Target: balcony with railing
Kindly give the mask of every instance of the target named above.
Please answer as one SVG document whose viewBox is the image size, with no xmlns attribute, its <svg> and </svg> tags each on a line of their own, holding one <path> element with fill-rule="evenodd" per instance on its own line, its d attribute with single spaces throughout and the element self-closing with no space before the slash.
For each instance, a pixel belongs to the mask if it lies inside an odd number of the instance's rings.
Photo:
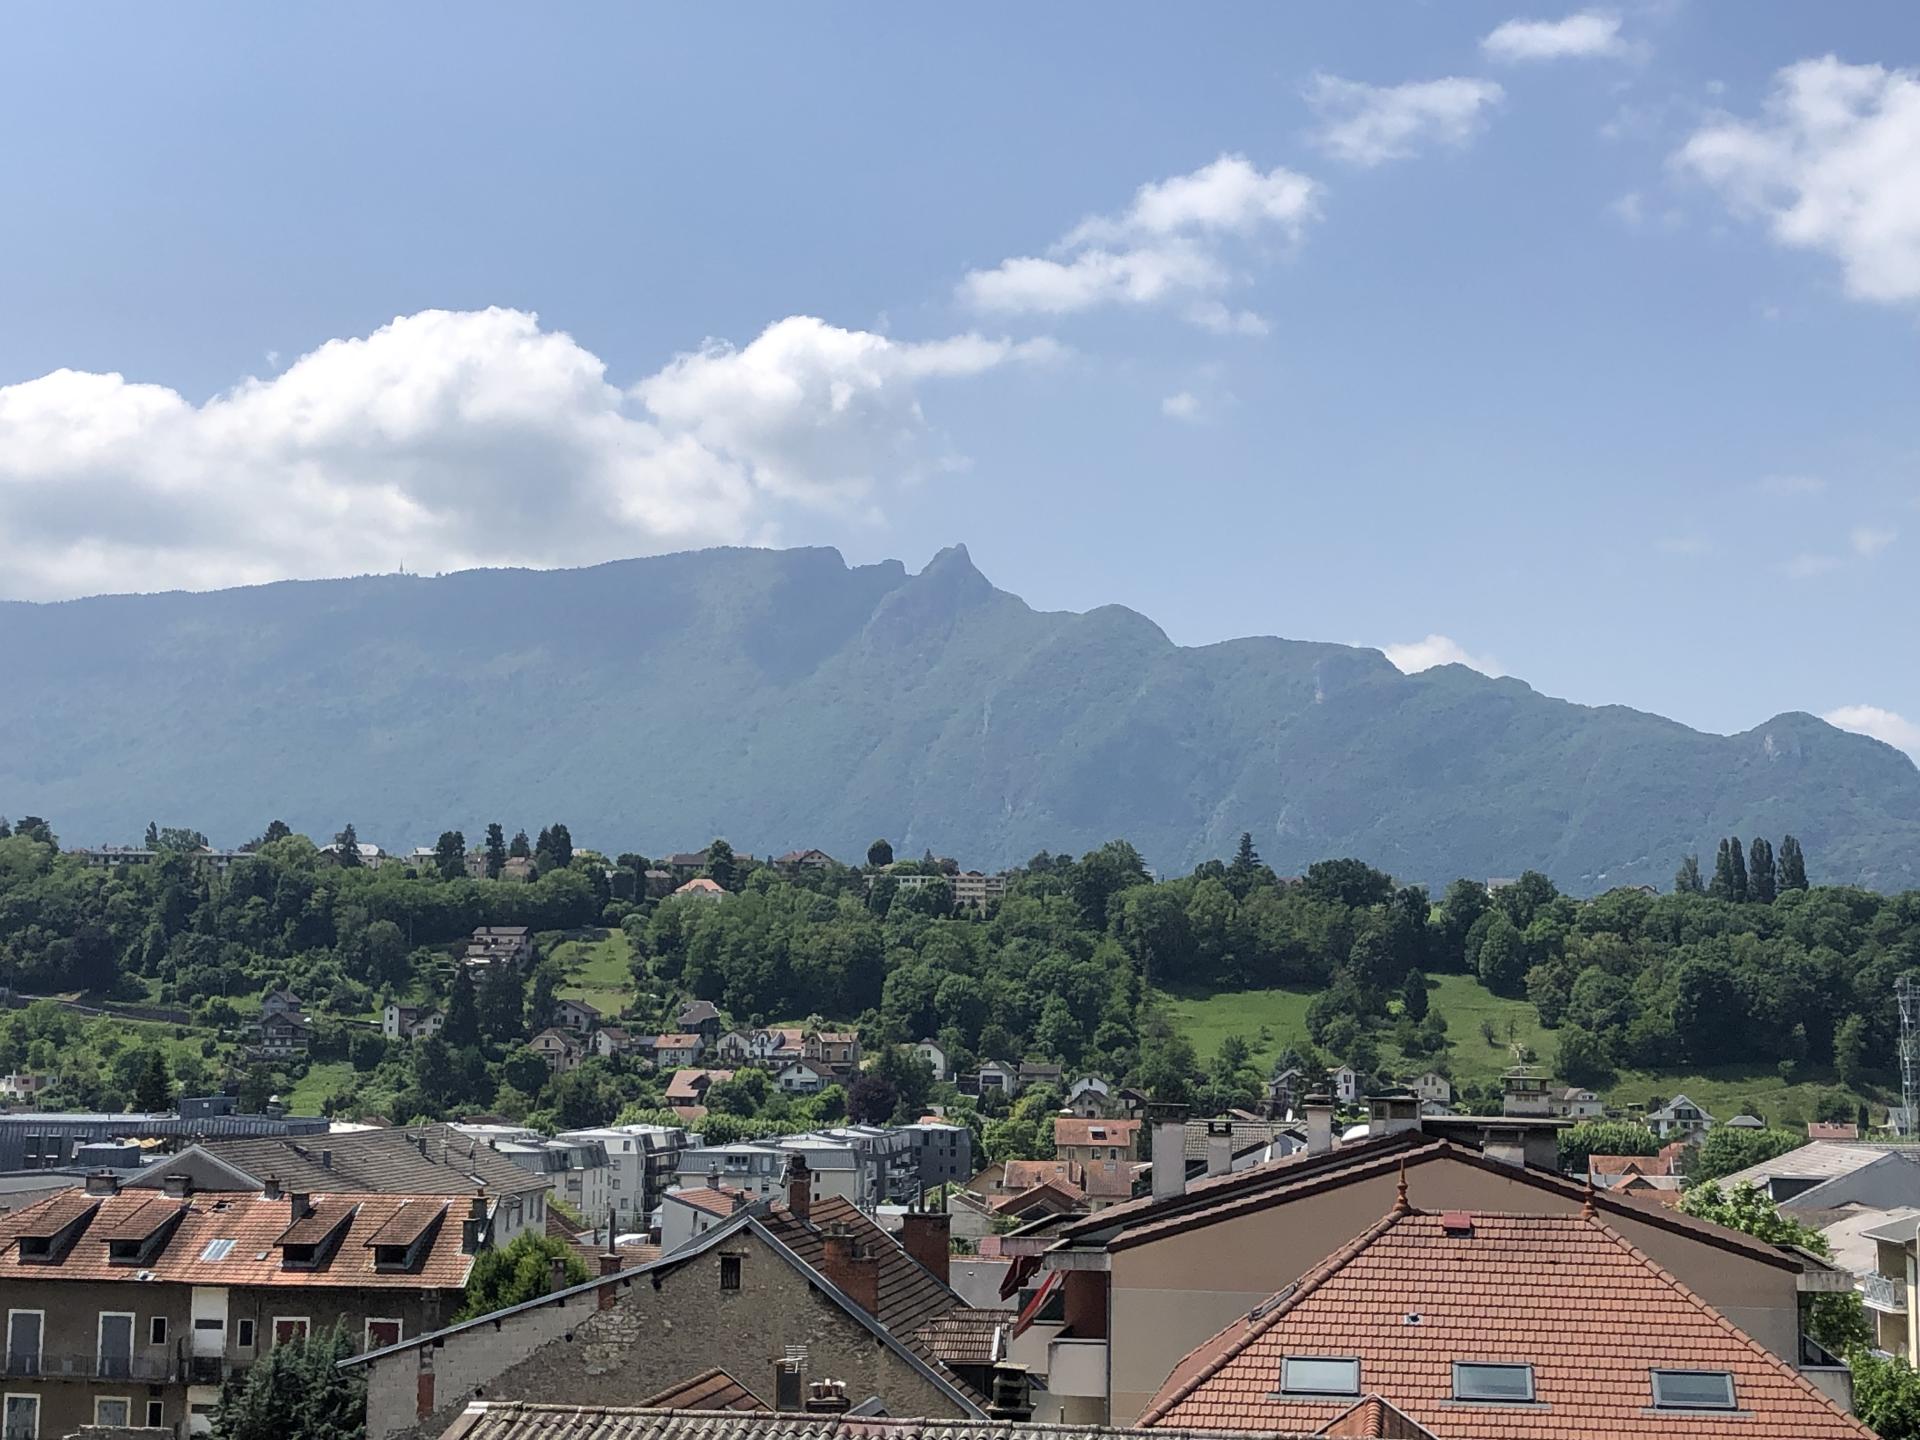
<svg viewBox="0 0 1920 1440">
<path fill-rule="evenodd" d="M 142 1355 L 105 1355 L 90 1353 L 8 1350 L 2 1368 L 6 1379 L 103 1380 L 124 1380 L 148 1383 L 159 1383 L 177 1379 L 181 1369 L 180 1361 L 171 1353 L 163 1351 Z"/>
<path fill-rule="evenodd" d="M 1908 1309 L 1908 1292 L 1904 1280 L 1869 1272 L 1861 1277 L 1860 1282 L 1862 1297 L 1866 1305 L 1882 1312 L 1904 1314 Z"/>
</svg>

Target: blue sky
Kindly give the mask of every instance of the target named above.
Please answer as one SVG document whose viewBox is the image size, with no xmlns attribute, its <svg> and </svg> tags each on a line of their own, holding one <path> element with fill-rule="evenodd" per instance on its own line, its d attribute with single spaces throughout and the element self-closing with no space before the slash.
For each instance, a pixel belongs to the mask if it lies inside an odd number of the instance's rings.
<svg viewBox="0 0 1920 1440">
<path fill-rule="evenodd" d="M 568 7 L 558 16 L 499 6 L 14 8 L 0 37 L 0 347 L 0 595 L 28 598 L 468 564 L 569 564 L 712 543 L 836 544 L 851 560 L 924 560 L 958 540 L 993 581 L 1044 608 L 1132 605 L 1186 644 L 1256 632 L 1386 646 L 1406 665 L 1458 655 L 1577 701 L 1627 703 L 1728 732 L 1792 708 L 1832 714 L 1920 753 L 1920 673 L 1912 637 L 1920 509 L 1920 15 L 1907 5 L 1648 4 L 1584 10 L 1460 4 L 1407 7 Z"/>
</svg>

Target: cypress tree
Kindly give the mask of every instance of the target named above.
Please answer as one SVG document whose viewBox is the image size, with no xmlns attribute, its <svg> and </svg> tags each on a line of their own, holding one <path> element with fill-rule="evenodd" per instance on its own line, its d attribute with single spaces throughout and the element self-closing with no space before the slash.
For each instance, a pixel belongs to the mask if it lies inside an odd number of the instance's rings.
<svg viewBox="0 0 1920 1440">
<path fill-rule="evenodd" d="M 1674 877 L 1674 894 L 1703 894 L 1706 888 L 1703 880 L 1697 855 L 1689 854 L 1683 860 Z"/>
<path fill-rule="evenodd" d="M 476 1045 L 479 1040 L 479 1025 L 475 988 L 470 967 L 462 963 L 456 969 L 451 986 L 443 1035 L 446 1045 L 456 1049 Z"/>
<path fill-rule="evenodd" d="M 488 879 L 499 879 L 508 857 L 507 847 L 502 827 L 497 821 L 488 825 L 486 836 L 486 873 Z"/>
<path fill-rule="evenodd" d="M 1756 837 L 1750 842 L 1748 856 L 1748 890 L 1750 898 L 1756 903 L 1771 904 L 1776 897 L 1777 889 L 1775 856 L 1771 843 L 1762 837 Z"/>
<path fill-rule="evenodd" d="M 1803 851 L 1799 841 L 1790 834 L 1783 837 L 1779 855 L 1779 869 L 1777 887 L 1779 891 L 1805 890 L 1809 887 Z"/>
<path fill-rule="evenodd" d="M 1737 903 L 1745 903 L 1749 898 L 1748 875 L 1741 842 L 1736 835 L 1730 839 L 1730 855 L 1732 878 L 1732 899 Z"/>
<path fill-rule="evenodd" d="M 1713 898 L 1731 901 L 1734 897 L 1734 880 L 1729 841 L 1723 837 L 1719 843 L 1712 880 L 1708 892 Z"/>
</svg>

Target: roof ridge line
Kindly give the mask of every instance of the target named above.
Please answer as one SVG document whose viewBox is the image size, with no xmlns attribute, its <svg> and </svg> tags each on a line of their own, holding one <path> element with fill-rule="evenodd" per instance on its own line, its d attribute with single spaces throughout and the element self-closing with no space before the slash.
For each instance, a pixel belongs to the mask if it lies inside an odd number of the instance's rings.
<svg viewBox="0 0 1920 1440">
<path fill-rule="evenodd" d="M 1319 1263 L 1290 1285 L 1291 1293 L 1266 1312 L 1249 1319 L 1245 1332 L 1180 1386 L 1166 1401 L 1154 1403 L 1140 1418 L 1137 1424 L 1150 1428 L 1202 1384 L 1215 1375 L 1257 1339 L 1264 1335 L 1386 1232 L 1405 1219 L 1425 1214 L 1418 1210 L 1401 1211 L 1397 1207 Z M 1182 1363 L 1206 1344 L 1205 1340 L 1182 1358 Z"/>
</svg>

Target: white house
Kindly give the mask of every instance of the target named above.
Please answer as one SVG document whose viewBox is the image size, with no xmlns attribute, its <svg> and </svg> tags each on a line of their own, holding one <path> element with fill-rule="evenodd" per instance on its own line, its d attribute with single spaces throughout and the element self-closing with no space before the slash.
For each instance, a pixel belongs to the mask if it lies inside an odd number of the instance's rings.
<svg viewBox="0 0 1920 1440">
<path fill-rule="evenodd" d="M 695 1065 L 705 1048 L 703 1038 L 697 1032 L 659 1035 L 656 1041 L 656 1062 L 662 1069 L 691 1067 Z"/>
<path fill-rule="evenodd" d="M 991 1060 L 982 1063 L 978 1072 L 978 1084 L 980 1092 L 984 1093 L 991 1088 L 1009 1096 L 1019 1089 L 1019 1073 L 1015 1067 L 1004 1062 Z"/>
<path fill-rule="evenodd" d="M 1424 1105 L 1452 1105 L 1452 1088 L 1449 1080 L 1436 1072 L 1430 1070 L 1413 1081 L 1409 1087 Z"/>
<path fill-rule="evenodd" d="M 816 1094 L 831 1082 L 831 1077 L 812 1062 L 804 1059 L 795 1059 L 787 1062 L 774 1072 L 774 1081 L 781 1091 L 792 1094 Z"/>
<path fill-rule="evenodd" d="M 1554 1090 L 1551 1100 L 1552 1113 L 1557 1116 L 1578 1120 L 1599 1118 L 1605 1115 L 1605 1105 L 1595 1092 L 1581 1087 L 1567 1087 Z"/>
<path fill-rule="evenodd" d="M 1715 1118 L 1683 1094 L 1679 1094 L 1664 1105 L 1650 1112 L 1646 1118 L 1647 1127 L 1660 1139 L 1694 1141 L 1702 1137 L 1715 1123 Z"/>
<path fill-rule="evenodd" d="M 601 1022 L 602 1014 L 597 1008 L 581 1000 L 572 998 L 562 998 L 554 1002 L 552 1016 L 554 1024 L 577 1035 L 591 1035 Z"/>
<path fill-rule="evenodd" d="M 1331 1072 L 1334 1089 L 1334 1097 L 1338 1103 L 1345 1105 L 1357 1104 L 1360 1098 L 1360 1076 L 1351 1066 L 1343 1064 Z"/>
<path fill-rule="evenodd" d="M 932 1039 L 923 1039 L 912 1048 L 916 1057 L 930 1066 L 937 1080 L 946 1080 L 950 1074 L 947 1055 L 943 1048 Z"/>
<path fill-rule="evenodd" d="M 439 1033 L 445 1023 L 442 1012 L 426 1007 L 402 1005 L 389 1002 L 383 1010 L 382 1031 L 388 1040 L 426 1038 Z"/>
</svg>

